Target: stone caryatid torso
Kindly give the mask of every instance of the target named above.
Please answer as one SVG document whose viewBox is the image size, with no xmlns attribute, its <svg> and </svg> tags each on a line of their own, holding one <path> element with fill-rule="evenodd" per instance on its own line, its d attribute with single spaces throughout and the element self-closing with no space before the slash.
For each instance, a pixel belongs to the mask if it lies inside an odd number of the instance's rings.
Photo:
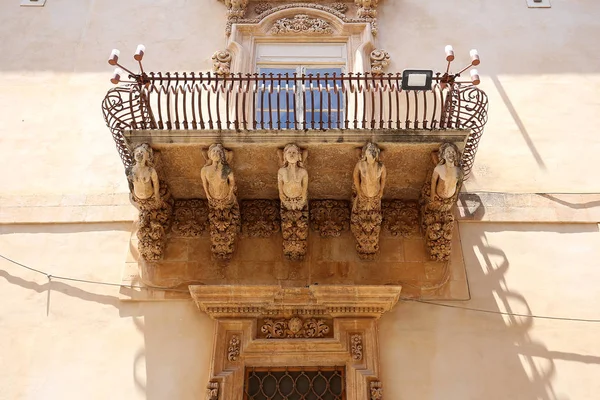
<svg viewBox="0 0 600 400">
<path fill-rule="evenodd" d="M 353 210 L 359 210 L 380 209 L 386 177 L 386 169 L 383 163 L 379 159 L 380 150 L 374 143 L 368 143 L 363 149 L 361 158 L 355 166 L 353 177 L 353 181 L 356 195 L 353 205 Z"/>
<path fill-rule="evenodd" d="M 303 164 L 303 160 L 306 156 L 306 152 L 302 152 L 295 144 L 288 144 L 283 151 L 283 165 L 278 172 L 278 181 L 279 195 L 281 202 L 283 208 L 291 210 L 301 210 L 306 207 L 307 203 L 308 181 L 308 173 Z"/>
<path fill-rule="evenodd" d="M 131 192 L 131 199 L 134 204 L 139 207 L 160 206 L 160 185 L 158 175 L 153 165 L 153 151 L 148 144 L 144 144 L 137 146 L 134 150 L 134 159 L 135 163 L 127 172 L 127 176 Z"/>
<path fill-rule="evenodd" d="M 212 207 L 222 208 L 235 202 L 235 181 L 232 169 L 229 165 L 224 148 L 219 144 L 212 144 L 208 151 L 207 163 L 201 170 L 201 176 L 203 187 L 209 203 Z"/>
<path fill-rule="evenodd" d="M 462 178 L 462 171 L 458 164 L 458 158 L 459 156 L 457 151 L 451 144 L 445 144 L 440 147 L 439 155 L 440 159 L 433 171 L 430 192 L 430 199 L 431 201 L 452 199 L 455 195 Z"/>
</svg>

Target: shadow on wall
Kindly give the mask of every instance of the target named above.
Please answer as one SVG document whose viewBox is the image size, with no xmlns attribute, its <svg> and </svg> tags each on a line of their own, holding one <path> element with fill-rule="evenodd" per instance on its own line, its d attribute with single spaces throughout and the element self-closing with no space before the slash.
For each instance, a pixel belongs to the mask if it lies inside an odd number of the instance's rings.
<svg viewBox="0 0 600 400">
<path fill-rule="evenodd" d="M 411 302 L 401 302 L 394 310 L 382 317 L 380 325 L 382 377 L 387 397 L 397 399 L 431 400 L 435 399 L 550 400 L 568 400 L 572 398 L 555 392 L 553 386 L 556 370 L 555 361 L 560 360 L 591 364 L 600 364 L 600 356 L 548 350 L 544 343 L 532 338 L 531 331 L 535 322 L 534 318 L 482 313 Z M 510 263 L 504 251 L 488 243 L 485 232 L 503 232 L 504 226 L 485 230 L 463 247 L 473 299 L 469 302 L 444 303 L 453 306 L 460 306 L 528 315 L 533 313 L 524 295 L 509 288 L 506 278 Z M 598 232 L 596 225 L 581 225 L 578 232 Z M 537 224 L 535 232 L 557 232 L 555 228 Z M 511 231 L 531 231 L 530 227 L 511 224 Z M 570 322 L 556 321 L 560 325 Z M 399 370 L 398 365 L 407 366 Z"/>
<path fill-rule="evenodd" d="M 52 307 L 52 298 L 59 293 L 80 300 L 97 303 L 116 308 L 121 318 L 131 318 L 139 334 L 143 335 L 144 343 L 135 353 L 132 365 L 132 378 L 137 392 L 147 400 L 156 400 L 173 399 L 192 400 L 203 398 L 208 380 L 208 369 L 213 337 L 213 324 L 209 317 L 201 313 L 191 301 L 151 302 L 123 302 L 117 296 L 95 293 L 61 281 L 54 281 L 41 284 L 20 278 L 0 269 L 0 277 L 10 284 L 43 294 L 48 292 L 46 315 Z M 103 362 L 110 363 L 110 358 L 115 354 L 109 353 L 104 356 Z M 115 360 L 122 359 L 120 354 Z M 90 334 L 82 331 L 81 335 Z M 103 340 L 116 339 L 107 337 Z M 113 368 L 121 368 L 118 364 Z"/>
</svg>

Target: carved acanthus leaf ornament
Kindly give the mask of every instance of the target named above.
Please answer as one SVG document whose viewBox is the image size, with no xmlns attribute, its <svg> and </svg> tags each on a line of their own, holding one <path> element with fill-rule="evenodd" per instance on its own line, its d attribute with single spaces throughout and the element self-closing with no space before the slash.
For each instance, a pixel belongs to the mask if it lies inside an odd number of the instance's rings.
<svg viewBox="0 0 600 400">
<path fill-rule="evenodd" d="M 237 361 L 240 354 L 240 340 L 239 336 L 235 335 L 233 335 L 230 340 L 229 342 L 228 351 L 228 356 L 227 356 L 229 361 L 233 362 Z"/>
<path fill-rule="evenodd" d="M 242 212 L 242 231 L 244 235 L 252 237 L 267 238 L 280 231 L 280 208 L 278 200 L 246 200 L 242 202 L 241 214 Z"/>
<path fill-rule="evenodd" d="M 193 199 L 189 200 L 179 200 L 175 201 L 173 216 L 173 221 L 171 227 L 171 231 L 174 236 L 187 237 L 199 237 L 208 231 L 208 206 L 207 201 L 198 199 Z"/>
<path fill-rule="evenodd" d="M 269 32 L 274 35 L 287 34 L 333 34 L 333 30 L 328 22 L 319 18 L 313 18 L 305 14 L 299 14 L 291 18 L 282 18 L 276 21 Z"/>
<path fill-rule="evenodd" d="M 351 354 L 354 361 L 359 361 L 363 359 L 363 352 L 362 335 L 360 334 L 353 334 L 350 339 L 351 343 Z"/>
<path fill-rule="evenodd" d="M 408 237 L 417 235 L 419 231 L 419 213 L 417 203 L 413 201 L 393 200 L 382 201 L 383 219 L 383 226 L 394 236 Z"/>
<path fill-rule="evenodd" d="M 288 319 L 279 319 L 275 320 L 270 318 L 264 319 L 264 322 L 260 329 L 261 333 L 268 339 L 297 338 L 320 338 L 324 337 L 332 330 L 326 320 L 322 319 L 310 318 L 303 321 L 300 317 L 293 317 Z"/>
<path fill-rule="evenodd" d="M 319 232 L 322 237 L 336 237 L 340 236 L 341 232 L 348 230 L 350 221 L 350 209 L 348 201 L 332 200 L 315 200 L 310 203 L 311 212 L 310 214 L 311 226 L 313 230 Z"/>
</svg>

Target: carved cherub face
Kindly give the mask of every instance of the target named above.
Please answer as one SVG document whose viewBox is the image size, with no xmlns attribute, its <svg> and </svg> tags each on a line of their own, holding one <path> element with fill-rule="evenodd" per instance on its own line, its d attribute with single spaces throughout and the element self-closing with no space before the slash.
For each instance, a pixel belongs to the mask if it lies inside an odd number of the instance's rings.
<svg viewBox="0 0 600 400">
<path fill-rule="evenodd" d="M 300 161 L 301 161 L 301 154 L 299 148 L 295 145 L 289 145 L 285 147 L 284 152 L 284 157 L 286 162 L 290 164 L 295 164 Z"/>
<path fill-rule="evenodd" d="M 134 149 L 134 159 L 136 163 L 141 164 L 147 164 L 151 157 L 151 148 L 146 144 L 142 144 Z"/>
<path fill-rule="evenodd" d="M 442 158 L 448 163 L 452 165 L 456 165 L 457 163 L 458 156 L 455 149 L 451 146 L 448 146 L 443 149 L 442 154 Z"/>
<path fill-rule="evenodd" d="M 208 152 L 209 159 L 213 161 L 213 162 L 217 162 L 225 160 L 224 151 L 222 147 L 222 146 L 218 145 L 211 145 Z"/>
<path fill-rule="evenodd" d="M 378 160 L 379 158 L 380 151 L 378 147 L 375 144 L 371 143 L 366 143 L 368 144 L 364 147 L 363 154 L 364 159 L 368 162 L 371 163 Z"/>
</svg>

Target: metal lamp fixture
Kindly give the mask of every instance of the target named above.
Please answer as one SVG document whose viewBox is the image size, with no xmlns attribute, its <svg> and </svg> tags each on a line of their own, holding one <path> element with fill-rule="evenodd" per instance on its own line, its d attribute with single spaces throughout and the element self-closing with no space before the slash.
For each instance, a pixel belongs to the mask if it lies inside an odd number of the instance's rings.
<svg viewBox="0 0 600 400">
<path fill-rule="evenodd" d="M 108 60 L 109 65 L 116 66 L 111 81 L 115 85 L 119 83 L 133 83 L 144 84 L 148 83 L 147 75 L 144 73 L 142 62 L 145 52 L 145 46 L 141 44 L 137 46 L 137 47 L 133 57 L 138 63 L 141 72 L 137 74 L 119 64 L 119 59 L 120 51 L 117 49 L 113 49 Z M 122 76 L 124 76 L 124 70 L 128 73 L 128 78 L 133 80 L 132 81 L 122 80 Z"/>
</svg>

